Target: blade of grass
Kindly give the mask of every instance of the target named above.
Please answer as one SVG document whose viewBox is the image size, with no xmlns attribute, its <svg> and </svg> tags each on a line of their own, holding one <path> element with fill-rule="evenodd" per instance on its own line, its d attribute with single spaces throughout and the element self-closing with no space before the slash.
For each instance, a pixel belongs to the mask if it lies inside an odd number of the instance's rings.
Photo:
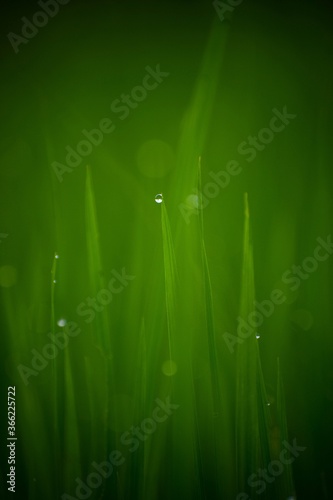
<svg viewBox="0 0 333 500">
<path fill-rule="evenodd" d="M 270 460 L 269 441 L 269 417 L 266 394 L 259 353 L 259 348 L 255 333 L 253 331 L 250 336 L 241 340 L 237 347 L 237 384 L 236 407 L 236 454 L 237 486 L 240 492 L 248 490 L 248 478 L 261 467 L 267 467 Z M 241 292 L 240 316 L 245 322 L 254 310 L 255 296 L 253 257 L 250 228 L 250 221 L 248 197 L 246 192 L 244 198 L 245 213 L 243 245 L 242 287 Z M 274 484 L 269 497 L 273 498 L 275 487 Z M 257 495 L 252 490 L 251 495 Z"/>
<path fill-rule="evenodd" d="M 140 332 L 139 348 L 137 362 L 137 370 L 138 376 L 136 380 L 135 395 L 135 405 L 136 407 L 134 413 L 136 422 L 142 421 L 148 413 L 149 409 L 147 406 L 147 399 L 146 395 L 147 391 L 147 363 L 146 340 L 146 335 L 144 318 L 142 318 Z M 147 498 L 146 489 L 146 478 L 149 473 L 148 466 L 148 459 L 150 446 L 150 442 L 143 441 L 140 447 L 132 458 L 132 463 L 130 489 L 130 497 L 133 498 L 143 499 Z"/>
<path fill-rule="evenodd" d="M 177 190 L 183 196 L 190 191 L 197 177 L 196 166 L 197 159 L 204 147 L 205 142 L 209 127 L 209 123 L 213 109 L 219 82 L 219 75 L 224 58 L 225 50 L 229 34 L 229 23 L 225 23 L 221 24 L 217 19 L 214 19 L 202 62 L 200 73 L 197 80 L 189 106 L 184 116 L 178 149 L 178 163 L 183 175 L 177 177 Z"/>
<path fill-rule="evenodd" d="M 169 355 L 170 361 L 173 361 L 173 347 L 175 327 L 175 320 L 176 298 L 175 293 L 177 278 L 177 274 L 175 256 L 170 226 L 165 203 L 163 201 L 161 208 L 161 220 L 163 244 L 164 266 L 165 286 L 168 333 Z"/>
<path fill-rule="evenodd" d="M 62 483 L 62 471 L 60 467 L 61 447 L 59 419 L 60 417 L 59 408 L 61 408 L 63 395 L 62 389 L 63 383 L 63 375 L 59 364 L 57 360 L 57 355 L 51 361 L 51 366 L 52 376 L 51 374 L 53 401 L 52 407 L 53 419 L 53 439 L 54 461 L 54 467 L 55 487 L 56 495 L 59 496 L 60 494 L 59 488 Z M 57 272 L 57 267 L 58 257 L 57 252 L 55 252 L 51 271 L 51 331 L 54 336 L 55 334 L 55 327 L 56 323 L 55 314 L 55 292 Z M 54 337 L 52 337 L 52 342 L 54 345 Z M 57 350 L 55 344 L 53 349 Z"/>
<path fill-rule="evenodd" d="M 228 391 L 226 386 L 223 387 L 224 399 L 222 397 L 222 391 L 221 386 L 222 380 L 219 365 L 218 354 L 216 342 L 216 331 L 214 321 L 214 309 L 211 280 L 206 249 L 204 233 L 204 228 L 203 211 L 199 210 L 199 234 L 201 250 L 201 262 L 203 278 L 203 290 L 205 306 L 206 333 L 207 337 L 209 359 L 210 377 L 212 395 L 213 413 L 212 417 L 214 446 L 214 458 L 216 494 L 220 495 L 222 490 L 231 493 L 233 479 L 229 469 L 230 459 L 232 452 L 232 442 L 230 438 L 230 417 L 228 410 L 227 395 Z M 198 201 L 200 208 L 202 205 L 202 186 L 201 163 L 201 157 L 199 157 L 197 182 L 198 186 Z M 223 485 L 221 479 L 221 469 L 229 472 L 223 480 Z"/>
<path fill-rule="evenodd" d="M 180 371 L 170 376 L 170 396 L 175 402 L 182 401 L 182 409 L 167 422 L 166 439 L 163 452 L 172 456 L 177 452 L 177 460 L 169 465 L 171 475 L 170 488 L 171 493 L 173 485 L 177 484 L 179 493 L 181 496 L 193 491 L 193 495 L 199 490 L 197 464 L 198 460 L 195 440 L 194 405 L 192 387 L 191 360 L 191 337 L 188 325 L 184 325 L 179 306 L 179 297 L 180 285 L 174 245 L 165 201 L 163 201 L 161 209 L 161 217 L 165 287 L 165 293 L 167 320 L 168 342 L 170 361 L 175 363 L 175 368 Z M 185 443 L 180 449 L 179 443 Z"/>
<path fill-rule="evenodd" d="M 64 416 L 64 441 L 63 464 L 63 475 L 61 484 L 63 488 L 63 492 L 73 491 L 74 479 L 77 477 L 82 478 L 81 459 L 81 454 L 79 424 L 77 413 L 76 398 L 76 385 L 73 378 L 73 370 L 75 370 L 75 363 L 71 363 L 69 349 L 66 349 L 64 353 L 65 359 L 64 368 L 65 390 L 61 405 L 62 405 Z"/>
<path fill-rule="evenodd" d="M 99 425 L 93 421 L 91 424 L 91 438 L 93 443 L 99 443 L 95 448 L 95 453 L 106 460 L 108 452 L 108 445 L 113 449 L 119 449 L 118 436 L 118 426 L 117 421 L 114 426 L 115 432 L 115 442 L 112 443 L 109 439 L 108 420 L 109 412 L 116 406 L 115 395 L 116 395 L 114 365 L 112 350 L 112 344 L 110 324 L 107 307 L 102 311 L 98 312 L 91 327 L 94 346 L 100 354 L 100 365 L 99 378 L 94 377 L 95 385 L 98 385 L 98 390 L 94 389 L 92 385 L 92 377 L 88 381 L 88 388 L 94 409 L 98 415 L 102 416 Z M 102 264 L 96 206 L 90 166 L 87 166 L 86 173 L 86 195 L 85 208 L 86 230 L 86 238 L 88 261 L 88 271 L 92 295 L 96 296 L 101 289 L 106 288 L 104 280 L 101 276 Z M 94 359 L 97 355 L 94 348 L 92 352 L 92 359 L 86 363 L 86 370 L 91 363 L 89 376 L 91 377 L 94 370 Z M 117 412 L 114 417 L 117 419 Z"/>
<path fill-rule="evenodd" d="M 258 462 L 259 446 L 257 392 L 257 348 L 255 335 L 252 334 L 238 345 L 237 354 L 237 379 L 236 414 L 236 454 L 237 486 L 240 491 L 246 491 L 247 487 L 247 479 L 256 468 Z M 246 192 L 244 199 L 245 211 L 243 246 L 242 281 L 240 311 L 240 316 L 244 321 L 253 310 L 255 298 L 254 287 L 254 276 L 252 250 L 252 246 L 250 238 L 250 229 L 248 197 Z"/>
<path fill-rule="evenodd" d="M 283 441 L 289 442 L 288 438 L 287 421 L 286 411 L 284 390 L 279 357 L 277 363 L 277 421 L 279 433 L 279 442 L 281 450 Z M 291 464 L 287 463 L 284 468 L 282 479 L 279 484 L 280 486 L 279 493 L 281 497 L 283 496 L 285 497 L 293 495 L 295 491 L 293 481 Z"/>
</svg>

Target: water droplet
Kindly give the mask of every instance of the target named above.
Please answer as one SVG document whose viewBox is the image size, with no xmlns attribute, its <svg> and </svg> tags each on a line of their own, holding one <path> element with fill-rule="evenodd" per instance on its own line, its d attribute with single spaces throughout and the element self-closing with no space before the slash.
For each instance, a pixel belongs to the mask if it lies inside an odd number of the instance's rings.
<svg viewBox="0 0 333 500">
<path fill-rule="evenodd" d="M 157 194 L 155 197 L 155 202 L 159 204 L 162 203 L 163 199 L 163 195 L 160 193 L 161 194 Z"/>
<path fill-rule="evenodd" d="M 58 259 L 59 259 L 59 255 L 57 254 L 55 254 L 55 258 Z"/>
<path fill-rule="evenodd" d="M 268 405 L 266 406 L 270 406 L 270 402 L 265 403 Z"/>
<path fill-rule="evenodd" d="M 54 280 L 53 279 L 53 283 L 56 283 L 58 281 Z"/>
<path fill-rule="evenodd" d="M 256 333 L 256 339 L 259 339 L 260 338 L 260 334 L 258 333 Z"/>
<path fill-rule="evenodd" d="M 60 327 L 64 327 L 67 323 L 66 319 L 62 318 L 61 318 L 57 321 L 57 325 Z"/>
</svg>

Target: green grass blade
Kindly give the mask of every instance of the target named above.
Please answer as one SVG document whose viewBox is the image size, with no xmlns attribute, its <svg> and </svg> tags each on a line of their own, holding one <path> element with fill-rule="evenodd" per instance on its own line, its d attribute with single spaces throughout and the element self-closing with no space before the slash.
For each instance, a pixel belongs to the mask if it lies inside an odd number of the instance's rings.
<svg viewBox="0 0 333 500">
<path fill-rule="evenodd" d="M 277 433 L 276 448 L 277 449 L 273 450 L 275 459 L 279 455 L 282 448 L 283 441 L 289 441 L 287 426 L 287 420 L 284 389 L 279 359 L 278 357 L 277 364 L 277 425 L 276 429 Z M 285 496 L 285 497 L 293 495 L 295 490 L 294 487 L 292 475 L 292 469 L 291 464 L 285 464 L 283 474 L 280 482 L 279 483 L 279 490 L 280 496 Z"/>
<path fill-rule="evenodd" d="M 173 349 L 174 335 L 176 324 L 175 320 L 176 302 L 176 289 L 177 273 L 174 248 L 173 244 L 171 231 L 165 202 L 163 202 L 161 208 L 161 220 L 163 244 L 164 268 L 165 283 L 166 305 L 168 332 L 169 358 L 173 362 Z"/>
<path fill-rule="evenodd" d="M 257 381 L 258 379 L 258 354 L 255 334 L 251 334 L 248 338 L 241 340 L 237 350 L 237 383 L 236 406 L 236 456 L 237 478 L 237 486 L 240 492 L 247 491 L 247 479 L 258 467 L 260 450 L 259 444 L 258 409 Z M 245 321 L 253 310 L 255 298 L 252 247 L 250 237 L 250 227 L 248 198 L 246 192 L 245 197 L 245 214 L 243 246 L 242 287 L 241 292 L 240 317 Z"/>
</svg>

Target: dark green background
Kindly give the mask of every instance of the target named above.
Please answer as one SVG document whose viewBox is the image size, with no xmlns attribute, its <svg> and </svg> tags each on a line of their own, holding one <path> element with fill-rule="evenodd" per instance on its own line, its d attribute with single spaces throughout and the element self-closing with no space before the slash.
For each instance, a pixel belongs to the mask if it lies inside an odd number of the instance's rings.
<svg viewBox="0 0 333 500">
<path fill-rule="evenodd" d="M 91 462 L 104 460 L 91 452 L 114 449 L 114 410 L 126 430 L 151 414 L 155 399 L 168 393 L 161 368 L 167 344 L 162 237 L 160 207 L 154 203 L 155 194 L 163 192 L 180 272 L 176 336 L 180 335 L 191 354 L 180 355 L 175 381 L 180 380 L 179 414 L 184 423 L 191 413 L 190 396 L 186 394 L 187 360 L 190 356 L 198 370 L 196 382 L 202 391 L 199 422 L 205 437 L 205 395 L 209 360 L 201 339 L 204 304 L 203 284 L 197 256 L 196 214 L 187 226 L 178 208 L 195 187 L 198 155 L 202 156 L 202 185 L 210 181 L 209 171 L 219 172 L 234 158 L 244 169 L 203 211 L 207 254 L 211 276 L 219 369 L 224 382 L 225 436 L 231 450 L 234 437 L 235 385 L 235 355 L 230 354 L 222 337 L 225 331 L 236 333 L 241 287 L 244 192 L 248 192 L 251 217 L 256 300 L 268 299 L 272 289 L 280 287 L 283 273 L 313 254 L 317 236 L 325 239 L 332 231 L 332 10 L 330 2 L 264 2 L 244 0 L 223 23 L 211 3 L 198 1 L 88 2 L 69 1 L 16 55 L 7 38 L 8 32 L 20 33 L 23 15 L 30 19 L 39 8 L 36 2 L 6 4 L 1 17 L 1 86 L 0 233 L 9 234 L 0 244 L 0 267 L 11 265 L 18 271 L 15 285 L 0 288 L 1 312 L 1 465 L 2 493 L 6 495 L 6 386 L 17 386 L 17 491 L 29 498 L 57 499 L 65 491 L 74 496 L 74 479 L 67 476 L 79 466 L 83 480 L 88 475 Z M 274 419 L 276 364 L 279 356 L 285 389 L 288 436 L 307 448 L 292 466 L 297 498 L 332 499 L 333 394 L 332 339 L 332 256 L 292 293 L 285 290 L 289 299 L 261 326 L 260 351 L 264 377 Z M 168 423 L 167 439 L 157 432 L 149 438 L 156 443 L 148 469 L 154 495 L 140 490 L 136 466 L 128 459 L 121 475 L 123 497 L 112 483 L 104 498 L 144 498 L 202 498 L 187 463 L 191 447 Z M 54 302 L 56 320 L 61 316 L 78 323 L 83 332 L 67 347 L 73 393 L 69 393 L 64 352 L 56 359 L 58 433 L 54 435 L 52 403 L 56 388 L 51 365 L 25 386 L 17 371 L 17 364 L 30 364 L 31 349 L 41 350 L 52 327 L 51 270 L 55 251 L 59 253 Z M 123 269 L 136 278 L 106 309 L 109 330 L 95 324 L 88 327 L 75 311 L 78 304 L 93 292 L 91 272 L 108 281 L 113 269 Z M 83 138 L 80 130 L 96 128 L 101 118 L 113 118 L 116 128 L 88 157 L 59 183 L 50 164 L 54 161 L 64 162 L 66 145 L 74 147 Z M 147 65 L 155 68 L 158 63 L 169 75 L 123 122 L 109 110 L 112 101 L 141 83 Z M 236 151 L 240 143 L 269 124 L 273 108 L 285 107 L 297 117 L 250 163 Z M 138 169 L 137 154 L 143 142 L 160 139 L 171 147 L 170 157 L 157 156 L 156 161 L 165 162 L 168 172 L 160 178 L 148 178 Z M 86 245 L 90 237 L 85 216 L 86 164 L 90 166 L 95 199 L 101 261 L 93 266 Z M 136 420 L 134 407 L 144 396 L 137 388 L 140 329 L 144 317 L 150 346 L 146 413 Z M 230 451 L 230 463 L 219 473 L 231 481 L 221 492 L 222 498 L 235 498 L 240 491 L 234 478 L 235 456 Z M 93 415 L 86 407 L 89 397 L 98 414 L 103 407 L 103 393 L 110 389 L 116 408 L 107 416 Z M 111 339 L 114 360 L 89 344 L 95 328 L 103 339 Z M 115 383 L 102 388 L 101 357 L 115 372 Z M 208 470 L 214 469 L 211 435 L 201 451 Z M 107 442 L 93 443 L 101 422 L 107 426 Z M 205 481 L 207 498 L 216 498 L 208 471 Z M 91 377 L 88 385 L 83 360 L 89 359 Z M 73 433 L 67 434 L 66 427 L 70 418 Z M 173 467 L 184 471 L 182 482 Z M 60 446 L 59 456 L 53 452 L 56 441 Z M 99 498 L 101 487 L 90 498 Z M 299 319 L 311 317 L 305 326 Z"/>
</svg>

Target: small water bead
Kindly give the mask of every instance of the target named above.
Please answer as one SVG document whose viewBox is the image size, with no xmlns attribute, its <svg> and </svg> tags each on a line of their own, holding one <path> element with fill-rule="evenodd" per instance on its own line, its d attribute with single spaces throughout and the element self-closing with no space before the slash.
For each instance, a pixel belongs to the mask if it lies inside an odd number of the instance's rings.
<svg viewBox="0 0 333 500">
<path fill-rule="evenodd" d="M 55 254 L 55 259 L 59 259 L 59 255 L 57 254 Z"/>
<path fill-rule="evenodd" d="M 62 318 L 61 318 L 57 321 L 57 325 L 60 327 L 64 327 L 67 323 L 66 319 Z"/>
<path fill-rule="evenodd" d="M 256 333 L 256 339 L 259 339 L 260 338 L 260 334 L 258 333 Z"/>
<path fill-rule="evenodd" d="M 163 196 L 160 192 L 160 194 L 157 194 L 155 197 L 155 202 L 159 204 L 163 202 Z"/>
</svg>

